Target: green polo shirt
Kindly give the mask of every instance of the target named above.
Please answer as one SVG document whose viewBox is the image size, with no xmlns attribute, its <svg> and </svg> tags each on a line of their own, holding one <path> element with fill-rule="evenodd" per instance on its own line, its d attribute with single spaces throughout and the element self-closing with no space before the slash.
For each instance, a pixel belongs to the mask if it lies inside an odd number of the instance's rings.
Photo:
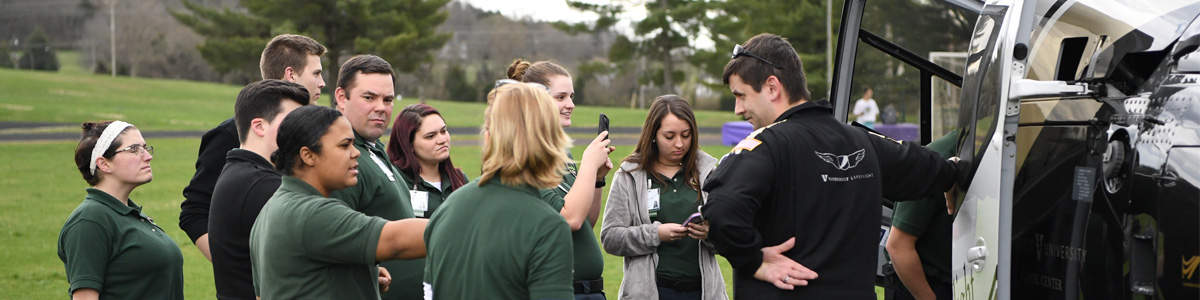
<svg viewBox="0 0 1200 300">
<path fill-rule="evenodd" d="M 252 228 L 250 238 L 250 252 L 255 292 L 263 299 L 375 299 L 379 297 L 375 256 L 381 233 L 386 220 L 356 212 L 337 200 L 323 197 L 317 190 L 302 180 L 289 176 L 283 176 L 281 185 L 262 209 Z"/>
<path fill-rule="evenodd" d="M 944 198 L 934 197 L 912 201 L 899 201 L 895 203 L 893 213 L 892 226 L 918 237 L 915 247 L 920 259 L 926 277 L 939 278 L 946 283 L 952 283 L 950 263 L 951 251 L 951 229 L 953 225 L 953 216 L 946 214 Z M 945 158 L 953 157 L 957 139 L 957 130 L 925 146 Z"/>
<path fill-rule="evenodd" d="M 663 223 L 683 223 L 691 215 L 698 212 L 698 192 L 687 185 L 684 179 L 685 172 L 681 169 L 671 178 L 667 178 L 668 182 L 664 183 L 654 179 L 650 179 L 650 188 L 659 192 L 660 209 L 656 217 L 650 219 Z M 658 253 L 659 261 L 656 271 L 657 276 L 683 280 L 700 279 L 699 258 L 699 241 L 688 236 L 686 236 L 679 240 L 672 242 L 662 242 L 656 251 Z"/>
<path fill-rule="evenodd" d="M 561 215 L 542 201 L 537 190 L 528 186 L 510 186 L 501 184 L 497 178 L 481 186 L 475 180 L 454 192 L 432 217 L 424 234 L 428 246 L 426 274 L 435 299 L 574 299 L 571 279 L 572 265 L 572 252 L 563 250 L 571 248 L 570 231 Z"/>
<path fill-rule="evenodd" d="M 99 291 L 101 299 L 183 299 L 183 257 L 177 244 L 149 217 L 142 212 L 142 207 L 129 200 L 127 205 L 101 190 L 88 187 L 85 199 L 70 215 L 60 232 L 58 240 L 58 256 L 64 264 L 69 285 L 68 295 L 81 288 L 90 288 Z"/>
<path fill-rule="evenodd" d="M 428 210 L 423 212 L 418 212 L 414 207 L 414 214 L 419 218 L 429 218 L 444 201 L 453 191 L 444 191 L 451 186 L 451 180 L 448 174 L 441 174 L 441 188 L 433 186 L 430 182 L 424 180 L 419 177 L 415 179 L 404 172 L 399 172 L 408 184 L 407 191 L 415 191 L 426 192 L 428 196 Z M 463 173 L 464 178 L 467 177 Z"/>
<path fill-rule="evenodd" d="M 414 217 L 414 215 L 407 190 L 408 184 L 400 172 L 391 163 L 382 143 L 377 139 L 373 141 L 373 145 L 369 144 L 362 136 L 355 132 L 354 146 L 362 153 L 357 160 L 359 165 L 358 184 L 348 188 L 330 193 L 330 197 L 343 201 L 350 207 L 369 216 L 376 216 L 389 220 L 400 220 Z M 379 264 L 388 270 L 393 279 L 389 291 L 382 295 L 383 299 L 423 299 L 423 293 L 421 284 L 423 276 L 424 259 L 398 260 L 387 261 Z"/>
<path fill-rule="evenodd" d="M 574 269 L 573 277 L 575 281 L 595 280 L 602 278 L 603 266 L 603 255 L 589 221 L 585 220 L 580 229 L 571 233 L 573 245 Z M 566 203 L 564 198 L 575 181 L 578 168 L 574 163 L 567 165 L 569 171 L 557 187 L 550 189 L 544 189 L 540 191 L 541 198 L 548 203 L 558 213 Z"/>
</svg>

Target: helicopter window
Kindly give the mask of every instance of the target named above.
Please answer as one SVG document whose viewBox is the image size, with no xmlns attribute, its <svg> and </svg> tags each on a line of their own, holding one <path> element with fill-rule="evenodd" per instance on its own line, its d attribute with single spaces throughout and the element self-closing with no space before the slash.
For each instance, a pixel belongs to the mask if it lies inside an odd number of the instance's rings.
<svg viewBox="0 0 1200 300">
<path fill-rule="evenodd" d="M 875 129 L 893 138 L 915 142 L 926 143 L 958 127 L 958 99 L 973 25 L 977 15 L 974 11 L 956 5 L 935 1 L 907 0 L 903 1 L 867 1 L 863 10 L 862 22 L 853 69 L 846 120 L 864 122 L 873 120 Z M 868 88 L 875 105 L 865 103 Z M 910 22 L 914 17 L 922 22 Z M 898 14 L 911 17 L 897 18 Z"/>
<path fill-rule="evenodd" d="M 1072 81 L 1077 79 L 1076 73 L 1080 63 L 1082 61 L 1084 52 L 1088 42 L 1088 37 L 1073 37 L 1069 38 L 1064 38 L 1061 43 L 1058 65 L 1056 67 L 1056 75 L 1055 80 L 1064 81 Z"/>
<path fill-rule="evenodd" d="M 939 51 L 948 52 L 965 52 L 978 14 L 968 9 L 947 2 L 922 0 L 871 0 L 866 3 L 863 9 L 861 29 L 871 32 L 909 51 L 925 57 L 931 52 Z M 962 69 L 952 69 L 951 71 L 961 74 Z"/>
<path fill-rule="evenodd" d="M 986 149 L 985 145 L 998 126 L 996 118 L 999 111 L 1001 87 L 1001 68 L 992 66 L 998 64 L 1002 58 L 997 48 L 1002 22 L 1007 9 L 1003 6 L 991 6 L 982 13 L 974 32 L 966 62 L 966 78 L 973 79 L 963 81 L 961 102 L 963 114 L 959 117 L 959 126 L 968 129 L 968 140 L 961 144 L 960 157 L 971 157 L 972 173 L 977 164 L 972 162 L 978 160 Z"/>
</svg>

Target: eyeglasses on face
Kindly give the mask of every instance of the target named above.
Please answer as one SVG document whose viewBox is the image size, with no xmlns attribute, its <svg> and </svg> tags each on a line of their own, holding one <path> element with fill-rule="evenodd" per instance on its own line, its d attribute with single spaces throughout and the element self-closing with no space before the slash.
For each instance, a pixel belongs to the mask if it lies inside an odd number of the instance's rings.
<svg viewBox="0 0 1200 300">
<path fill-rule="evenodd" d="M 523 82 L 511 79 L 500 79 L 495 82 L 494 89 L 497 89 L 502 86 L 508 84 L 512 84 L 521 83 L 537 88 L 542 89 L 548 92 L 551 90 L 548 87 L 542 84 L 533 82 Z"/>
<path fill-rule="evenodd" d="M 135 155 L 142 155 L 143 150 L 148 153 L 152 155 L 154 154 L 154 147 L 146 144 L 134 144 L 129 146 L 122 149 L 117 150 L 113 153 L 129 152 Z"/>
<path fill-rule="evenodd" d="M 735 59 L 741 56 L 748 56 L 759 60 L 774 67 L 774 68 L 782 70 L 782 67 L 771 62 L 755 54 L 750 52 L 744 48 L 739 44 L 735 44 L 735 46 L 733 49 L 731 59 Z"/>
</svg>

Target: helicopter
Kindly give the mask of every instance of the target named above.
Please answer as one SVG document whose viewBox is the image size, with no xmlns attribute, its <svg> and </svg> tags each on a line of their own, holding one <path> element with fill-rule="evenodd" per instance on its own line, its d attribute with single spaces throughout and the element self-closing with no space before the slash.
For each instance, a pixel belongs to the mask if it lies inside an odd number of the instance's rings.
<svg viewBox="0 0 1200 300">
<path fill-rule="evenodd" d="M 1200 159 L 1200 1 L 1046 0 L 845 0 L 829 95 L 839 121 L 850 122 L 853 98 L 868 86 L 885 102 L 898 107 L 900 124 L 883 124 L 881 132 L 907 127 L 916 131 L 908 142 L 926 143 L 948 134 L 958 137 L 958 154 L 966 168 L 960 171 L 953 225 L 950 262 L 955 299 L 1200 299 Z M 885 208 L 881 228 L 881 252 L 890 218 Z"/>
</svg>

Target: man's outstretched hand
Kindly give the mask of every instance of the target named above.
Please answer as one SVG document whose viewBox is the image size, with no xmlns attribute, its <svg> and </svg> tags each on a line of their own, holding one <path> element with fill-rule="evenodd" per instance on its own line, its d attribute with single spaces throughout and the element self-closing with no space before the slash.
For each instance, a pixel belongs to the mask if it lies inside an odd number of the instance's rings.
<svg viewBox="0 0 1200 300">
<path fill-rule="evenodd" d="M 817 279 L 817 273 L 783 255 L 783 252 L 790 250 L 794 245 L 795 239 L 794 237 L 781 244 L 763 248 L 763 261 L 759 268 L 755 271 L 754 278 L 774 284 L 777 288 L 787 290 L 793 290 L 797 286 L 804 286 L 808 285 L 808 280 Z"/>
</svg>

